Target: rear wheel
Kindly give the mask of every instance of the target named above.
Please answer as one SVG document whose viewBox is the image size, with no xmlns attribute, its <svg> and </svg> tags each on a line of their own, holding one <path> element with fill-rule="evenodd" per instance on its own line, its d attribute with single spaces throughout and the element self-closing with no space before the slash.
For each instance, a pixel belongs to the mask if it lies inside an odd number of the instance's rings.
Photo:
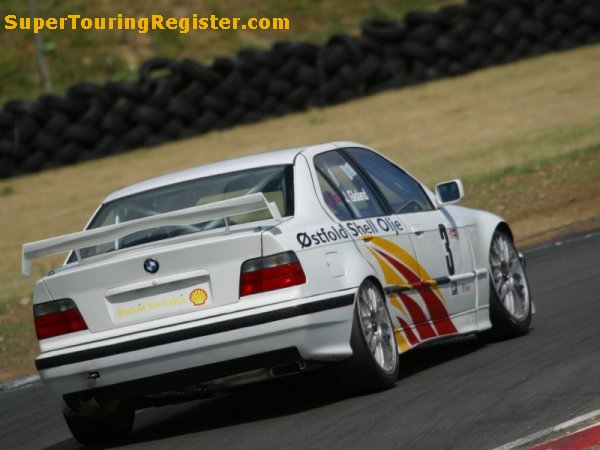
<svg viewBox="0 0 600 450">
<path fill-rule="evenodd" d="M 63 412 L 64 417 L 69 429 L 77 441 L 83 444 L 90 444 L 112 442 L 124 439 L 130 434 L 134 422 L 135 410 L 132 406 L 116 400 L 104 406 L 101 412 L 92 416 L 83 416 L 79 412 L 66 408 Z"/>
<path fill-rule="evenodd" d="M 393 387 L 398 377 L 399 364 L 397 346 L 392 323 L 386 306 L 385 299 L 379 286 L 371 280 L 366 280 L 360 287 L 357 294 L 351 338 L 351 345 L 353 352 L 353 356 L 342 363 L 340 377 L 344 385 L 353 392 L 358 392 L 380 390 Z"/>
<path fill-rule="evenodd" d="M 491 278 L 490 285 L 490 318 L 493 326 L 492 333 L 497 336 L 508 337 L 522 335 L 528 332 L 532 316 L 531 299 L 528 282 L 522 261 L 509 235 L 503 231 L 497 230 L 493 236 L 489 252 Z"/>
</svg>

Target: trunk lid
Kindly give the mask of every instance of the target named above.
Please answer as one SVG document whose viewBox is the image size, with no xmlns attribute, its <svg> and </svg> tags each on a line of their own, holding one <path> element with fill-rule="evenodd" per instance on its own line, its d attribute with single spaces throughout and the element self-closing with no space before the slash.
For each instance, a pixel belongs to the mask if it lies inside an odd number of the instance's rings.
<svg viewBox="0 0 600 450">
<path fill-rule="evenodd" d="M 52 299 L 70 298 L 75 302 L 92 333 L 143 323 L 171 316 L 187 315 L 183 321 L 192 320 L 204 310 L 237 302 L 239 298 L 239 281 L 241 265 L 246 259 L 261 257 L 261 232 L 282 221 L 275 203 L 269 203 L 261 192 L 244 196 L 124 222 L 23 245 L 23 274 L 28 276 L 33 259 L 70 250 L 77 256 L 77 260 L 48 275 L 43 281 Z M 125 237 L 152 230 L 151 235 L 160 227 L 187 225 L 203 223 L 216 226 L 221 220 L 225 223 L 224 227 L 152 241 L 121 248 L 116 242 Z M 272 218 L 264 220 L 253 220 L 230 226 L 228 217 L 249 219 L 255 212 L 267 210 Z M 115 241 L 113 250 L 87 257 L 83 250 Z"/>
<path fill-rule="evenodd" d="M 238 302 L 240 267 L 245 260 L 261 256 L 261 229 L 253 227 L 249 230 L 232 230 L 231 234 L 208 237 L 202 235 L 175 243 L 163 243 L 139 250 L 127 251 L 109 258 L 58 271 L 44 280 L 46 286 L 53 299 L 68 298 L 74 300 L 92 333 L 183 314 L 193 314 L 181 320 L 191 320 L 207 309 Z M 151 260 L 159 266 L 155 273 L 148 273 L 144 268 L 145 262 Z"/>
</svg>

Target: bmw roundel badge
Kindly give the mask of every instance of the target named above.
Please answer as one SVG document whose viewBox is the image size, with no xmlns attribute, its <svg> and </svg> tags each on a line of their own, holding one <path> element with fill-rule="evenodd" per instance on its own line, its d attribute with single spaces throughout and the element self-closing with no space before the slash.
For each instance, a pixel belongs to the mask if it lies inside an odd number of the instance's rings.
<svg viewBox="0 0 600 450">
<path fill-rule="evenodd" d="M 159 269 L 159 264 L 157 260 L 151 258 L 145 260 L 143 266 L 145 271 L 151 274 L 152 274 L 156 273 Z"/>
</svg>

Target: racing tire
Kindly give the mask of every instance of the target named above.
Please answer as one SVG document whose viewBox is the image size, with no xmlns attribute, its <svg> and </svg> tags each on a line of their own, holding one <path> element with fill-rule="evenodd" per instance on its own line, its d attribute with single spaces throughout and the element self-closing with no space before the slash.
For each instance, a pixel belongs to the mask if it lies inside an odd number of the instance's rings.
<svg viewBox="0 0 600 450">
<path fill-rule="evenodd" d="M 165 58 L 158 57 L 147 60 L 141 65 L 140 70 L 140 80 L 144 82 L 156 75 L 155 72 L 159 72 L 167 70 L 171 73 L 176 67 L 177 63 L 173 59 Z"/>
<path fill-rule="evenodd" d="M 111 112 L 111 113 L 105 115 L 101 123 L 101 129 L 113 134 L 121 135 L 126 133 L 130 129 L 130 125 L 126 122 L 125 118 L 117 114 Z"/>
<path fill-rule="evenodd" d="M 83 152 L 84 150 L 82 146 L 78 144 L 74 143 L 70 143 L 58 149 L 57 150 L 54 156 L 54 159 L 59 162 L 63 165 L 69 164 L 75 162 Z"/>
<path fill-rule="evenodd" d="M 267 87 L 267 93 L 274 95 L 278 97 L 285 97 L 293 88 L 292 84 L 284 79 L 276 78 L 272 78 Z"/>
<path fill-rule="evenodd" d="M 359 87 L 360 84 L 356 74 L 355 67 L 349 64 L 342 67 L 339 72 L 339 76 L 343 82 L 343 85 L 348 88 L 355 90 Z"/>
<path fill-rule="evenodd" d="M 215 111 L 216 113 L 225 114 L 232 106 L 230 102 L 226 99 L 222 97 L 211 94 L 204 97 L 202 104 L 204 108 L 211 111 Z"/>
<path fill-rule="evenodd" d="M 54 110 L 60 113 L 62 113 L 71 117 L 78 117 L 85 112 L 86 108 L 85 102 L 79 99 L 63 97 L 51 94 L 40 96 L 41 103 L 50 110 Z"/>
<path fill-rule="evenodd" d="M 67 116 L 59 112 L 55 112 L 41 130 L 42 133 L 45 133 L 55 135 L 62 133 L 65 127 L 68 126 L 71 121 Z"/>
<path fill-rule="evenodd" d="M 217 115 L 214 111 L 209 110 L 204 112 L 201 116 L 194 121 L 192 125 L 197 130 L 193 133 L 196 134 L 212 129 L 215 126 L 219 119 L 219 115 Z"/>
<path fill-rule="evenodd" d="M 384 296 L 380 288 L 373 280 L 367 279 L 360 286 L 356 296 L 353 323 L 350 342 L 353 352 L 351 357 L 343 361 L 338 367 L 340 380 L 345 388 L 352 393 L 359 393 L 377 391 L 394 387 L 398 378 L 399 370 L 399 358 L 393 326 L 386 304 Z"/>
<path fill-rule="evenodd" d="M 310 91 L 305 85 L 301 85 L 296 88 L 286 97 L 285 101 L 289 105 L 294 109 L 300 109 L 304 108 L 308 99 L 310 95 Z"/>
<path fill-rule="evenodd" d="M 443 26 L 447 25 L 447 24 L 444 18 L 436 12 L 424 11 L 411 11 L 406 14 L 404 18 L 404 22 L 410 27 L 414 28 L 420 26 L 421 24 L 436 23 Z"/>
<path fill-rule="evenodd" d="M 15 163 L 14 158 L 9 156 L 0 154 L 0 179 L 3 178 L 8 177 L 12 175 L 15 168 Z"/>
<path fill-rule="evenodd" d="M 124 97 L 130 99 L 134 101 L 142 101 L 146 99 L 149 93 L 141 86 L 137 84 L 131 83 L 123 83 L 110 81 L 105 84 L 105 88 L 108 93 L 114 97 Z"/>
<path fill-rule="evenodd" d="M 206 90 L 203 85 L 196 81 L 192 81 L 183 89 L 179 92 L 178 97 L 187 101 L 187 102 L 195 104 L 196 102 L 200 101 L 202 97 L 206 94 Z"/>
<path fill-rule="evenodd" d="M 246 86 L 249 88 L 260 90 L 264 90 L 268 85 L 270 81 L 271 77 L 271 72 L 263 67 L 254 75 L 247 81 Z"/>
<path fill-rule="evenodd" d="M 290 53 L 295 57 L 302 59 L 309 62 L 314 60 L 316 57 L 319 49 L 318 45 L 312 43 L 306 42 L 295 42 L 290 49 Z"/>
<path fill-rule="evenodd" d="M 156 108 L 144 105 L 140 105 L 133 113 L 131 119 L 136 122 L 147 125 L 151 127 L 159 127 L 163 125 L 169 119 L 168 115 L 163 112 L 162 108 Z"/>
<path fill-rule="evenodd" d="M 32 116 L 28 115 L 24 115 L 19 117 L 16 121 L 15 129 L 15 133 L 18 135 L 21 142 L 29 142 L 33 139 L 40 128 L 38 123 Z"/>
<path fill-rule="evenodd" d="M 195 61 L 188 58 L 184 58 L 180 64 L 180 68 L 184 75 L 191 79 L 196 80 L 200 83 L 210 86 L 216 85 L 221 81 L 221 77 L 217 73 L 211 69 L 200 64 Z"/>
<path fill-rule="evenodd" d="M 527 278 L 522 261 L 512 239 L 507 233 L 497 229 L 492 238 L 489 255 L 490 263 L 490 318 L 493 328 L 482 337 L 507 338 L 523 335 L 528 333 L 532 317 L 532 307 L 531 296 Z"/>
<path fill-rule="evenodd" d="M 93 99 L 97 99 L 105 105 L 110 105 L 113 101 L 111 96 L 106 89 L 94 83 L 83 82 L 72 85 L 68 90 L 67 94 L 69 98 L 74 98 L 83 100 L 85 102 L 91 101 Z"/>
<path fill-rule="evenodd" d="M 356 75 L 359 83 L 364 84 L 369 82 L 377 73 L 380 70 L 382 63 L 381 59 L 374 55 L 368 55 L 358 66 L 356 70 Z"/>
<path fill-rule="evenodd" d="M 244 88 L 241 89 L 236 98 L 236 101 L 239 105 L 253 109 L 259 108 L 262 98 L 261 93 L 253 89 Z"/>
<path fill-rule="evenodd" d="M 300 68 L 300 64 L 297 59 L 289 58 L 286 63 L 282 66 L 275 72 L 275 76 L 282 78 L 289 79 L 293 78 Z"/>
<path fill-rule="evenodd" d="M 135 409 L 129 405 L 119 402 L 112 412 L 96 417 L 85 417 L 70 409 L 66 408 L 62 412 L 67 425 L 72 434 L 77 441 L 83 444 L 93 444 L 110 442 L 114 442 L 126 438 L 132 430 L 135 416 Z"/>
<path fill-rule="evenodd" d="M 148 107 L 149 106 L 161 110 L 165 108 L 167 103 L 172 97 L 172 93 L 175 82 L 174 78 L 162 78 L 157 80 L 155 87 L 152 90 L 152 94 L 146 103 Z"/>
<path fill-rule="evenodd" d="M 438 27 L 431 23 L 425 22 L 424 23 L 415 28 L 411 30 L 410 35 L 411 39 L 415 40 L 423 44 L 429 44 L 444 35 L 442 30 Z"/>
<path fill-rule="evenodd" d="M 318 70 L 311 66 L 307 65 L 302 65 L 299 69 L 298 74 L 297 72 L 296 80 L 303 84 L 311 87 L 315 87 L 319 85 L 320 81 L 320 76 Z"/>
<path fill-rule="evenodd" d="M 232 70 L 212 92 L 216 95 L 221 96 L 229 98 L 234 97 L 239 91 L 242 85 L 242 82 L 236 70 Z"/>
<path fill-rule="evenodd" d="M 404 26 L 399 23 L 385 19 L 366 19 L 361 26 L 363 36 L 378 42 L 400 42 L 406 35 L 406 30 Z"/>
<path fill-rule="evenodd" d="M 336 34 L 329 38 L 326 45 L 330 47 L 339 46 L 345 49 L 349 54 L 353 62 L 360 61 L 363 57 L 363 52 L 361 42 L 359 39 L 353 36 L 342 34 Z"/>
<path fill-rule="evenodd" d="M 173 139 L 177 138 L 184 127 L 183 123 L 179 120 L 175 118 L 171 118 L 167 123 L 162 129 L 162 132 L 168 135 Z"/>
<path fill-rule="evenodd" d="M 14 115 L 8 112 L 1 110 L 0 111 L 0 130 L 4 129 L 8 131 L 9 130 L 10 130 L 14 127 L 15 119 Z"/>
<path fill-rule="evenodd" d="M 63 143 L 61 139 L 51 134 L 40 132 L 36 134 L 36 135 L 32 142 L 32 146 L 36 149 L 41 150 L 47 154 L 51 154 L 61 147 Z"/>
<path fill-rule="evenodd" d="M 120 138 L 120 143 L 130 148 L 134 148 L 142 144 L 142 143 L 147 136 L 151 134 L 152 130 L 148 126 L 144 125 L 139 125 L 133 128 Z"/>
<path fill-rule="evenodd" d="M 42 151 L 37 151 L 32 153 L 19 165 L 18 169 L 23 173 L 29 173 L 38 171 L 43 165 L 46 161 L 47 157 Z"/>
<path fill-rule="evenodd" d="M 352 63 L 351 58 L 351 54 L 343 47 L 336 46 L 334 47 L 325 47 L 321 55 L 322 66 L 325 72 L 329 74 L 335 73 L 339 67 L 347 63 Z"/>
<path fill-rule="evenodd" d="M 73 141 L 85 145 L 94 145 L 100 138 L 100 132 L 97 127 L 76 123 L 74 123 L 67 126 L 63 132 L 62 137 L 66 140 Z"/>
<path fill-rule="evenodd" d="M 96 126 L 102 119 L 105 114 L 105 108 L 99 100 L 93 99 L 90 106 L 84 114 L 79 118 L 78 122 L 84 125 Z"/>
</svg>

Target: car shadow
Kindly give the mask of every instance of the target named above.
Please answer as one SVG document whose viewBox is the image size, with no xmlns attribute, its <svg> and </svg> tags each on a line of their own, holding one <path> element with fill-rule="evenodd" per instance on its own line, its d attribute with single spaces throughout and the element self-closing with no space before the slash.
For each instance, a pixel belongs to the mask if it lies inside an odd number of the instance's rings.
<svg viewBox="0 0 600 450">
<path fill-rule="evenodd" d="M 408 352 L 400 356 L 400 367 L 399 380 L 405 379 L 428 369 L 467 355 L 485 347 L 485 341 L 474 335 L 451 337 L 441 341 L 432 342 L 431 344 L 426 344 L 414 351 Z"/>
<path fill-rule="evenodd" d="M 353 398 L 340 385 L 331 371 L 319 370 L 298 375 L 285 377 L 262 383 L 251 385 L 239 390 L 211 398 L 143 410 L 136 413 L 136 423 L 131 437 L 117 444 L 112 444 L 110 448 L 126 447 L 128 445 L 157 441 L 171 437 L 197 433 L 207 430 L 229 427 L 241 424 L 282 417 L 316 409 Z M 423 371 L 476 351 L 486 345 L 476 337 L 459 337 L 432 344 L 401 356 L 399 380 L 414 376 Z M 45 448 L 51 450 L 81 448 L 75 440 L 69 439 Z M 99 446 L 87 448 L 107 448 Z"/>
</svg>

